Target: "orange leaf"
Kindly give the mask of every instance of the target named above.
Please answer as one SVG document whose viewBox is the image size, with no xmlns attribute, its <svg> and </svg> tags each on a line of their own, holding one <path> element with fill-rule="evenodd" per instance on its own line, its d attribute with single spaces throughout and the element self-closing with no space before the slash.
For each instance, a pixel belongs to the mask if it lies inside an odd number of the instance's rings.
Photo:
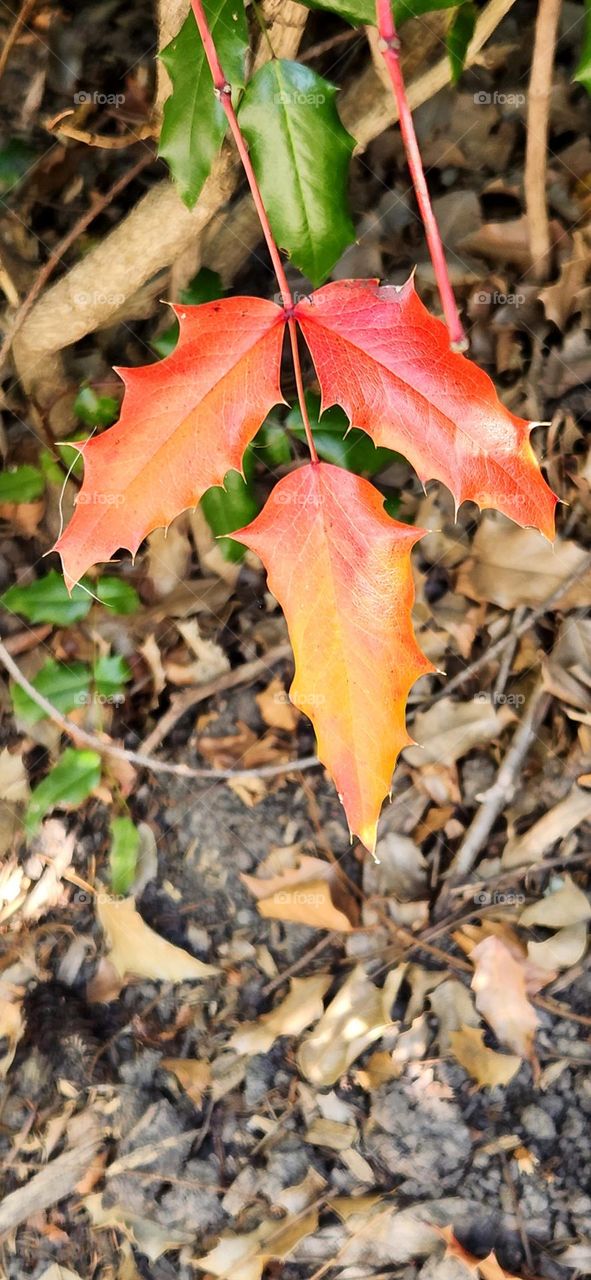
<svg viewBox="0 0 591 1280">
<path fill-rule="evenodd" d="M 318 738 L 318 754 L 336 783 L 351 829 L 371 851 L 375 846 L 377 821 L 383 800 L 390 790 L 392 772 L 399 751 L 411 741 L 405 729 L 405 702 L 414 680 L 433 669 L 415 642 L 410 615 L 414 594 L 409 552 L 423 533 L 391 519 L 383 509 L 383 497 L 365 480 L 330 464 L 306 465 L 279 481 L 255 522 L 233 535 L 260 555 L 267 570 L 269 587 L 284 609 L 296 662 L 295 678 L 289 694 L 297 707 L 311 718 Z"/>
<path fill-rule="evenodd" d="M 323 407 L 337 403 L 345 410 L 353 426 L 368 432 L 375 444 L 401 452 L 412 464 L 422 482 L 435 478 L 446 484 L 458 504 L 471 499 L 482 508 L 495 507 L 522 526 L 533 525 L 549 538 L 553 538 L 555 497 L 543 479 L 529 441 L 530 424 L 510 413 L 499 400 L 491 379 L 472 362 L 450 351 L 448 331 L 442 322 L 428 314 L 410 279 L 402 288 L 379 286 L 377 281 L 348 280 L 327 285 L 297 304 L 295 312 L 312 355 L 322 391 Z"/>
<path fill-rule="evenodd" d="M 274 303 L 260 299 L 235 297 L 192 307 L 175 308 L 181 330 L 177 347 L 167 359 L 149 366 L 118 371 L 126 387 L 120 422 L 84 447 L 85 477 L 73 518 L 57 544 L 68 585 L 73 585 L 92 564 L 109 559 L 118 548 L 126 547 L 134 554 L 143 538 L 157 527 L 166 526 L 184 509 L 196 506 L 206 489 L 221 484 L 230 469 L 240 470 L 243 454 L 271 407 L 282 400 L 279 379 L 285 313 Z"/>
</svg>

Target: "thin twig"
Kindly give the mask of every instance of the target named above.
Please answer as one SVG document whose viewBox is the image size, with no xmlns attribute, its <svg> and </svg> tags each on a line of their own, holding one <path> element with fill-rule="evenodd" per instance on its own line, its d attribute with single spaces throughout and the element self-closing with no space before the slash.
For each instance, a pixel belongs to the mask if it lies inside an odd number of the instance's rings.
<svg viewBox="0 0 591 1280">
<path fill-rule="evenodd" d="M 561 0 L 540 0 L 536 19 L 534 47 L 529 85 L 527 111 L 527 131 L 524 182 L 532 271 L 536 280 L 543 281 L 548 277 L 551 257 L 551 245 L 546 193 L 547 145 L 552 77 L 556 37 L 561 4 Z"/>
<path fill-rule="evenodd" d="M 536 688 L 529 702 L 525 713 L 516 731 L 511 745 L 502 763 L 493 786 L 485 793 L 481 805 L 465 835 L 463 842 L 453 858 L 448 874 L 450 881 L 469 873 L 481 849 L 487 840 L 495 822 L 503 807 L 514 795 L 517 784 L 517 776 L 523 762 L 537 735 L 538 729 L 552 699 L 540 683 Z"/>
<path fill-rule="evenodd" d="M 380 42 L 380 47 L 391 82 L 397 106 L 401 133 L 412 181 L 423 223 L 452 348 L 456 351 L 465 351 L 468 344 L 459 315 L 449 276 L 439 228 L 431 203 L 419 148 L 400 63 L 400 41 L 397 34 L 390 0 L 376 0 L 376 16 Z"/>
<path fill-rule="evenodd" d="M 76 221 L 72 227 L 55 247 L 47 261 L 37 275 L 31 288 L 18 309 L 4 337 L 0 350 L 0 369 L 9 351 L 16 336 L 40 293 L 67 252 L 97 216 L 105 210 L 110 204 L 149 163 L 153 162 L 154 156 L 153 152 L 148 152 L 101 196 Z"/>
<path fill-rule="evenodd" d="M 33 10 L 38 0 L 24 0 L 21 8 L 7 37 L 0 54 L 0 79 L 2 78 L 8 62 L 9 57 L 22 29 L 25 25 Z"/>
<path fill-rule="evenodd" d="M 79 727 L 76 723 L 60 713 L 31 683 L 22 673 L 3 643 L 0 641 L 0 663 L 19 686 L 54 723 L 77 743 L 82 744 L 103 756 L 125 761 L 141 768 L 146 768 L 156 772 L 172 774 L 181 777 L 213 781 L 224 780 L 273 777 L 290 772 L 319 767 L 320 761 L 313 755 L 292 761 L 243 770 L 229 770 L 198 768 L 157 760 L 150 756 L 120 747 L 109 740 L 105 740 Z"/>
<path fill-rule="evenodd" d="M 264 656 L 245 663 L 215 679 L 184 691 L 173 696 L 170 707 L 160 718 L 152 731 L 141 744 L 142 750 L 145 754 L 151 754 L 169 734 L 181 717 L 204 700 L 256 679 L 277 663 L 292 656 L 291 645 L 287 642 L 272 647 Z"/>
</svg>

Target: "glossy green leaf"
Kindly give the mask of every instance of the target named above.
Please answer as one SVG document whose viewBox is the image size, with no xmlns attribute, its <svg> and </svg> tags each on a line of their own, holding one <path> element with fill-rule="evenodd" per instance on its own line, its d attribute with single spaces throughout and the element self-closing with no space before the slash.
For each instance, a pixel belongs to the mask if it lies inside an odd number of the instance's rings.
<svg viewBox="0 0 591 1280">
<path fill-rule="evenodd" d="M 591 94 L 591 0 L 585 0 L 584 7 L 585 16 L 584 19 L 584 28 L 582 48 L 580 58 L 573 79 L 584 86 L 588 93 Z"/>
<path fill-rule="evenodd" d="M 281 246 L 288 251 L 295 264 L 316 286 L 323 281 L 344 250 L 356 237 L 347 206 L 347 176 L 354 141 L 341 124 L 336 108 L 336 88 L 309 68 L 295 62 L 276 59 L 262 67 L 248 84 L 239 112 L 240 124 L 249 147 L 252 160 L 275 237 Z"/>
<path fill-rule="evenodd" d="M 349 421 L 344 411 L 337 406 L 332 406 L 320 416 L 320 399 L 314 392 L 306 392 L 306 402 L 314 439 L 319 456 L 322 460 L 345 468 L 357 474 L 374 475 L 388 466 L 400 456 L 385 448 L 376 448 L 370 438 L 363 431 L 356 429 L 349 431 Z M 298 439 L 305 441 L 306 437 L 299 406 L 295 405 L 287 416 L 286 425 Z"/>
<path fill-rule="evenodd" d="M 207 268 L 202 268 L 192 280 L 186 288 L 179 291 L 179 297 L 181 302 L 188 305 L 197 305 L 218 299 L 224 295 L 224 288 L 219 274 Z M 177 344 L 179 332 L 179 325 L 176 317 L 172 324 L 151 341 L 150 345 L 157 355 L 164 358 L 171 354 Z"/>
<path fill-rule="evenodd" d="M 93 665 L 93 682 L 97 692 L 102 697 L 109 700 L 122 700 L 122 692 L 124 685 L 131 679 L 131 671 L 127 662 L 121 655 L 114 654 L 99 657 Z"/>
<path fill-rule="evenodd" d="M 99 602 L 118 615 L 127 615 L 136 611 L 141 603 L 137 592 L 134 587 L 122 579 L 111 576 L 104 576 L 90 586 Z M 82 579 L 83 583 L 87 583 L 88 579 Z"/>
<path fill-rule="evenodd" d="M 31 835 L 36 831 L 45 815 L 57 808 L 69 808 L 78 806 L 87 798 L 98 784 L 101 776 L 101 759 L 97 752 L 89 750 L 80 750 L 68 748 L 46 778 L 33 790 L 27 809 L 25 824 L 27 835 Z"/>
<path fill-rule="evenodd" d="M 45 480 L 42 472 L 39 468 L 29 465 L 24 465 L 0 473 L 0 503 L 30 503 L 36 501 L 42 496 L 45 486 Z"/>
<path fill-rule="evenodd" d="M 272 470 L 278 467 L 287 465 L 291 461 L 292 455 L 289 438 L 284 426 L 270 418 L 261 427 L 251 447 L 254 458 Z"/>
<path fill-rule="evenodd" d="M 244 556 L 246 549 L 244 545 L 231 538 L 221 536 L 246 525 L 257 515 L 260 508 L 246 467 L 246 480 L 236 471 L 229 471 L 225 478 L 225 489 L 217 486 L 208 490 L 201 500 L 201 505 L 207 521 L 212 531 L 217 538 L 224 557 L 231 562 L 239 562 Z"/>
<path fill-rule="evenodd" d="M 214 93 L 211 73 L 208 66 L 194 16 L 191 10 L 178 34 L 160 55 L 173 83 L 173 92 L 165 103 L 159 149 L 159 155 L 166 160 L 183 201 L 191 208 L 195 204 L 224 138 L 227 124 L 223 107 Z M 243 86 L 245 57 L 248 46 L 248 33 L 243 0 L 204 0 L 204 8 L 224 73 L 234 88 Z"/>
<path fill-rule="evenodd" d="M 99 395 L 89 384 L 81 387 L 75 399 L 73 409 L 78 419 L 90 427 L 108 427 L 116 421 L 120 412 L 120 401 L 112 396 Z"/>
<path fill-rule="evenodd" d="M 463 72 L 468 46 L 473 35 L 478 12 L 475 5 L 469 1 L 460 5 L 455 13 L 447 34 L 447 48 L 451 66 L 453 83 L 457 84 Z"/>
<path fill-rule="evenodd" d="M 65 714 L 86 701 L 90 683 L 90 673 L 86 664 L 80 662 L 62 663 L 49 658 L 31 682 L 35 689 L 47 698 L 58 711 Z M 11 685 L 11 697 L 15 715 L 28 723 L 34 723 L 45 718 L 45 714 L 28 694 L 17 685 Z"/>
<path fill-rule="evenodd" d="M 22 616 L 32 623 L 49 623 L 66 626 L 85 618 L 92 604 L 92 599 L 82 585 L 77 585 L 69 596 L 62 574 L 52 569 L 48 574 L 26 585 L 15 585 L 8 589 L 0 598 L 0 605 Z"/>
<path fill-rule="evenodd" d="M 131 585 L 118 578 L 107 576 L 94 582 L 86 578 L 69 593 L 61 574 L 52 569 L 47 575 L 26 585 L 15 585 L 7 590 L 0 598 L 0 605 L 22 616 L 32 623 L 50 623 L 61 626 L 68 626 L 86 617 L 97 597 L 99 602 L 118 614 L 128 614 L 134 612 L 140 603 L 138 594 Z"/>
<path fill-rule="evenodd" d="M 110 824 L 111 844 L 109 857 L 111 886 L 113 893 L 123 895 L 127 893 L 135 877 L 140 844 L 140 832 L 129 817 L 120 817 L 112 820 Z"/>
</svg>

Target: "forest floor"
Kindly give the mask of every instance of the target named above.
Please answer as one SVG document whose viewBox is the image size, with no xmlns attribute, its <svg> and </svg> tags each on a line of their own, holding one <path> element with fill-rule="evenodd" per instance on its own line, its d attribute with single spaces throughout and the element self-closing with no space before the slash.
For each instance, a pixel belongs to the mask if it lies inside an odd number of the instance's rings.
<svg viewBox="0 0 591 1280">
<path fill-rule="evenodd" d="M 565 3 L 553 85 L 547 183 L 555 253 L 550 278 L 537 284 L 529 255 L 523 184 L 527 82 L 536 6 L 517 0 L 457 88 L 445 87 L 416 111 L 416 124 L 457 293 L 466 314 L 473 358 L 490 373 L 510 410 L 540 423 L 531 437 L 549 482 L 559 495 L 557 544 L 465 503 L 455 521 L 450 493 L 434 482 L 424 492 L 410 466 L 397 458 L 375 480 L 403 518 L 430 531 L 414 552 L 416 637 L 440 672 L 415 684 L 408 707 L 415 746 L 403 752 L 381 823 L 376 863 L 349 839 L 342 808 L 314 753 L 313 729 L 286 698 L 293 671 L 284 621 L 256 558 L 228 562 L 200 512 L 187 515 L 109 571 L 137 596 L 40 621 L 15 602 L 1 612 L 2 641 L 30 679 L 49 658 L 70 664 L 83 683 L 72 716 L 82 728 L 189 770 L 251 770 L 230 782 L 113 759 L 83 807 L 57 807 L 28 842 L 23 839 L 24 805 L 65 742 L 56 723 L 31 719 L 0 684 L 1 1159 L 0 1272 L 12 1280 L 183 1280 L 202 1274 L 234 1280 L 361 1280 L 399 1276 L 407 1280 L 502 1280 L 503 1274 L 566 1280 L 591 1272 L 591 979 L 586 960 L 591 839 L 591 619 L 591 158 L 589 97 L 571 80 L 580 41 L 581 6 Z M 55 278 L 92 253 L 167 174 L 143 132 L 152 99 L 156 35 L 149 5 L 98 2 L 39 6 L 16 41 L 0 82 L 0 253 L 8 326 L 62 237 L 144 155 L 145 165 L 60 255 Z M 55 441 L 100 427 L 122 388 L 110 366 L 145 363 L 171 321 L 158 300 L 175 298 L 199 268 L 220 264 L 187 256 L 66 351 L 49 408 L 30 395 L 6 358 L 2 446 L 7 465 L 41 469 L 45 485 L 26 502 L 0 504 L 0 590 L 30 585 L 60 566 L 48 552 L 76 494 Z M 396 127 L 384 130 L 354 159 L 350 197 L 359 238 L 332 276 L 377 276 L 399 284 L 416 265 L 416 286 L 428 306 L 438 305 Z M 300 48 L 317 70 L 346 88 L 362 74 L 369 57 L 360 34 L 317 12 L 309 17 Z M 139 857 L 124 893 L 113 892 L 110 821 L 124 814 L 140 829 Z M 258 244 L 223 285 L 266 296 L 274 291 L 266 255 Z M 80 666 L 111 655 L 122 663 L 116 695 L 88 692 Z M 56 132 L 55 121 L 84 93 L 93 99 L 75 137 Z M 304 455 L 294 432 L 279 475 Z M 272 477 L 259 465 L 256 482 L 262 502 Z M 218 221 L 231 231 L 237 215 L 234 199 Z M 97 303 L 111 288 L 108 273 L 95 281 Z M 129 130 L 143 138 L 123 149 L 117 142 Z M 290 267 L 294 289 L 307 286 Z"/>
</svg>

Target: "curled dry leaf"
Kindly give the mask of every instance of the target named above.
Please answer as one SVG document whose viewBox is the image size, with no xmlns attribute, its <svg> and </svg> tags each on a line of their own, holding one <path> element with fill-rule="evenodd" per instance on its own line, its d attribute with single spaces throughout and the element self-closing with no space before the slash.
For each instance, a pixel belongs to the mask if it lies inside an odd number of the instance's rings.
<svg viewBox="0 0 591 1280">
<path fill-rule="evenodd" d="M 358 921 L 357 906 L 353 898 L 348 894 L 339 877 L 334 865 L 311 856 L 297 854 L 293 860 L 293 864 L 279 874 L 265 877 L 241 875 L 243 882 L 258 900 L 258 911 L 266 918 L 275 918 L 319 928 L 348 932 Z"/>
<path fill-rule="evenodd" d="M 521 529 L 498 515 L 488 515 L 481 520 L 472 544 L 471 558 L 461 566 L 456 591 L 478 601 L 494 603 L 507 610 L 522 606 L 537 606 L 554 594 L 568 578 L 580 571 L 581 575 L 560 598 L 560 609 L 591 605 L 591 570 L 581 571 L 587 555 L 575 542 L 557 539 L 551 546 L 537 531 Z"/>
<path fill-rule="evenodd" d="M 512 954 L 504 942 L 497 937 L 491 935 L 482 941 L 469 953 L 475 969 L 471 985 L 475 993 L 476 1007 L 495 1033 L 500 1042 L 521 1056 L 530 1059 L 533 1055 L 534 1038 L 538 1021 L 536 1013 L 527 996 L 524 968 Z"/>
<path fill-rule="evenodd" d="M 304 1213 L 283 1220 L 279 1223 L 271 1220 L 266 1221 L 253 1231 L 243 1235 L 228 1233 L 222 1235 L 217 1246 L 204 1257 L 191 1260 L 199 1269 L 223 1280 L 255 1280 L 259 1280 L 268 1261 L 287 1259 L 299 1242 L 318 1228 L 318 1211 L 311 1208 Z"/>
<path fill-rule="evenodd" d="M 204 979 L 219 972 L 215 967 L 204 963 L 184 950 L 166 941 L 146 924 L 135 907 L 134 899 L 105 899 L 101 896 L 97 903 L 97 914 L 110 946 L 107 959 L 121 978 L 132 975 L 151 979 L 176 982 Z"/>
<path fill-rule="evenodd" d="M 568 835 L 577 826 L 591 817 L 591 789 L 575 785 L 566 797 L 546 813 L 523 834 L 512 838 L 506 844 L 502 857 L 502 867 L 510 868 L 538 861 L 551 846 Z"/>
<path fill-rule="evenodd" d="M 485 694 L 464 704 L 455 702 L 450 698 L 443 698 L 427 710 L 416 715 L 413 725 L 413 731 L 418 745 L 407 748 L 404 752 L 404 758 L 413 766 L 418 768 L 428 763 L 440 763 L 449 766 L 477 745 L 495 740 L 514 717 L 508 706 L 495 708 L 489 697 Z"/>
<path fill-rule="evenodd" d="M 528 956 L 531 962 L 537 966 L 554 972 L 561 969 L 567 969 L 578 962 L 585 953 L 587 945 L 587 925 L 585 921 L 564 927 L 547 939 L 540 942 L 532 941 L 528 942 Z"/>
<path fill-rule="evenodd" d="M 332 982 L 332 976 L 328 974 L 321 974 L 302 979 L 291 979 L 289 995 L 273 1010 L 265 1014 L 256 1022 L 241 1024 L 233 1034 L 229 1042 L 230 1047 L 242 1054 L 266 1053 L 277 1038 L 281 1036 L 296 1036 L 319 1019 L 323 1012 L 323 998 Z"/>
<path fill-rule="evenodd" d="M 304 1076 L 318 1088 L 334 1084 L 362 1052 L 372 1043 L 379 1038 L 390 1023 L 389 1009 L 392 1002 L 388 983 L 381 992 L 368 978 L 362 967 L 357 966 L 327 1009 L 315 1030 L 303 1040 L 297 1056 L 298 1066 Z"/>
<path fill-rule="evenodd" d="M 438 1041 L 440 1052 L 444 1055 L 450 1051 L 452 1034 L 462 1027 L 478 1027 L 480 1020 L 474 1008 L 473 1000 L 467 988 L 457 979 L 450 978 L 438 985 L 429 995 L 429 1002 L 438 1022 Z"/>
<path fill-rule="evenodd" d="M 554 890 L 538 901 L 526 907 L 520 917 L 520 925 L 538 925 L 548 928 L 559 928 L 589 920 L 591 916 L 591 904 L 586 895 L 574 882 L 570 876 L 566 875 L 562 886 Z"/>
<path fill-rule="evenodd" d="M 509 1054 L 501 1054 L 484 1045 L 484 1029 L 472 1026 L 462 1026 L 456 1031 L 451 1032 L 449 1039 L 449 1047 L 456 1060 L 477 1083 L 479 1088 L 491 1088 L 501 1085 L 507 1085 L 520 1068 L 522 1060 L 520 1056 Z"/>
<path fill-rule="evenodd" d="M 277 675 L 264 690 L 256 695 L 255 699 L 259 708 L 264 723 L 270 727 L 288 732 L 292 732 L 296 728 L 299 718 L 299 713 L 296 707 L 291 702 L 281 679 Z"/>
</svg>

